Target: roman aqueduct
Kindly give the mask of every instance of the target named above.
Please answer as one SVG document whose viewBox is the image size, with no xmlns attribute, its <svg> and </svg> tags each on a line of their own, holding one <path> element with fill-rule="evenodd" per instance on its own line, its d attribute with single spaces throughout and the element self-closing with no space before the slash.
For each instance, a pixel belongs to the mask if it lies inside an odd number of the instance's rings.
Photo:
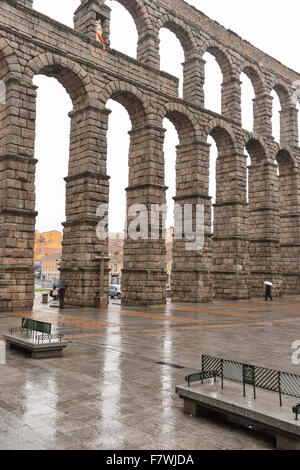
<svg viewBox="0 0 300 470">
<path fill-rule="evenodd" d="M 96 235 L 97 207 L 109 200 L 109 176 L 106 169 L 107 132 L 109 111 L 105 105 L 110 98 L 126 107 L 132 123 L 130 135 L 128 204 L 161 204 L 165 202 L 164 162 L 163 147 L 164 139 L 163 118 L 168 117 L 177 129 L 180 143 L 177 150 L 176 179 L 176 203 L 205 204 L 205 243 L 203 251 L 186 252 L 183 241 L 174 241 L 172 288 L 173 300 L 183 302 L 207 302 L 214 298 L 239 299 L 261 295 L 263 283 L 267 279 L 273 281 L 277 295 L 300 293 L 300 149 L 298 145 L 298 120 L 293 85 L 300 76 L 181 0 L 118 0 L 133 16 L 139 36 L 136 60 L 109 48 L 105 53 L 95 38 L 95 22 L 101 20 L 104 39 L 109 47 L 110 10 L 103 0 L 83 0 L 74 17 L 74 30 L 32 9 L 32 0 L 0 0 L 0 79 L 5 83 L 6 99 L 0 108 L 0 309 L 31 309 L 34 297 L 33 255 L 35 222 L 35 168 L 37 161 L 34 157 L 36 104 L 36 89 L 32 80 L 37 73 L 54 77 L 65 87 L 72 100 L 69 172 L 66 178 L 66 218 L 64 229 L 61 279 L 68 284 L 66 304 L 85 307 L 105 304 L 108 284 L 107 242 L 100 242 Z M 123 305 L 165 304 L 165 242 L 161 240 L 127 240 L 124 249 L 124 268 L 122 278 Z M 180 41 L 185 53 L 183 99 L 179 98 L 177 78 L 160 71 L 159 32 L 164 27 L 172 31 Z M 223 73 L 221 116 L 204 108 L 205 63 L 202 56 L 209 51 L 216 59 Z M 253 134 L 243 130 L 241 123 L 241 76 L 243 72 L 251 79 L 255 92 Z M 209 156 L 208 135 L 214 138 L 218 148 L 214 233 L 211 233 L 211 199 L 208 194 Z M 272 138 L 272 89 L 278 94 L 281 105 L 281 143 Z M 249 204 L 246 197 L 246 180 L 247 168 L 245 148 L 252 158 L 249 173 Z"/>
</svg>

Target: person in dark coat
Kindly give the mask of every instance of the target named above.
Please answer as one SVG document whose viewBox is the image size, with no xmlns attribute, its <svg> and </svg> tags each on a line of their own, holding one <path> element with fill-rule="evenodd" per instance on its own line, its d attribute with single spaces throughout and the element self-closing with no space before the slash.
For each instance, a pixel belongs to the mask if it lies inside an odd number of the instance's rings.
<svg viewBox="0 0 300 470">
<path fill-rule="evenodd" d="M 67 287 L 67 285 L 63 283 L 60 283 L 59 286 L 59 308 L 62 309 L 64 308 L 64 302 L 65 294 Z"/>
<path fill-rule="evenodd" d="M 54 286 L 52 294 L 53 300 L 56 301 L 58 300 L 59 292 L 59 288 L 58 290 L 57 286 Z"/>
<path fill-rule="evenodd" d="M 273 298 L 272 300 L 271 290 L 271 286 L 270 285 L 266 285 L 266 291 L 265 300 L 268 301 L 269 297 L 272 302 Z"/>
</svg>

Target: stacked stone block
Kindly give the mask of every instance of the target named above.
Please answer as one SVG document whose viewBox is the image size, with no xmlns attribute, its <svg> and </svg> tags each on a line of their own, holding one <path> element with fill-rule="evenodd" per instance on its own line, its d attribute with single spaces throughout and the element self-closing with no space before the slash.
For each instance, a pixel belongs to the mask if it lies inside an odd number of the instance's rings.
<svg viewBox="0 0 300 470">
<path fill-rule="evenodd" d="M 183 96 L 184 100 L 192 103 L 197 106 L 204 107 L 204 91 L 203 87 L 205 79 L 205 75 L 204 71 L 205 65 L 205 61 L 197 56 L 193 56 L 195 57 L 190 57 L 184 62 L 183 67 L 183 74 L 184 78 L 183 83 Z"/>
<path fill-rule="evenodd" d="M 127 206 L 137 203 L 147 206 L 147 226 L 151 230 L 151 206 L 164 204 L 165 196 L 162 119 L 167 116 L 175 125 L 181 142 L 177 150 L 177 191 L 175 199 L 178 205 L 192 204 L 194 215 L 197 204 L 205 205 L 205 247 L 198 252 L 186 250 L 187 239 L 175 240 L 172 285 L 172 299 L 182 302 L 206 302 L 214 297 L 239 298 L 262 295 L 265 278 L 274 282 L 276 294 L 297 292 L 299 276 L 299 160 L 297 111 L 292 99 L 293 84 L 300 76 L 181 0 L 119 0 L 134 18 L 138 33 L 137 61 L 111 49 L 104 55 L 95 41 L 95 21 L 101 18 L 105 42 L 109 46 L 110 10 L 103 0 L 83 0 L 74 17 L 74 30 L 32 10 L 32 0 L 1 0 L 0 5 L 0 80 L 5 82 L 5 102 L 0 103 L 0 309 L 32 308 L 33 300 L 33 253 L 35 218 L 35 161 L 34 157 L 36 88 L 32 85 L 33 76 L 40 73 L 57 78 L 72 98 L 70 157 L 69 171 L 66 179 L 67 193 L 61 280 L 68 284 L 66 301 L 68 305 L 106 307 L 108 287 L 108 240 L 99 240 L 96 230 L 101 218 L 96 208 L 109 202 L 109 176 L 106 169 L 108 114 L 105 103 L 112 97 L 128 110 L 132 123 L 129 159 L 129 186 L 127 190 Z M 127 239 L 124 247 L 123 303 L 127 305 L 145 305 L 165 302 L 166 270 L 163 220 L 159 220 L 159 239 Z M 159 71 L 159 31 L 165 26 L 177 35 L 185 52 L 184 75 L 184 100 L 178 97 L 178 79 Z M 215 55 L 223 74 L 221 117 L 204 109 L 204 67 L 203 54 L 207 51 Z M 250 135 L 241 128 L 241 85 L 239 75 L 243 70 L 251 78 L 255 90 L 254 111 L 254 134 Z M 211 233 L 211 201 L 208 194 L 209 166 L 209 148 L 205 142 L 210 133 L 218 144 L 217 196 L 214 234 Z M 274 142 L 272 135 L 272 88 L 278 93 L 281 101 L 281 144 Z M 249 180 L 249 208 L 246 202 L 246 160 L 243 154 L 245 143 L 252 159 Z M 280 187 L 275 162 L 277 156 L 280 168 Z"/>
<path fill-rule="evenodd" d="M 111 10 L 109 7 L 99 0 L 81 0 L 81 4 L 76 11 L 74 15 L 74 28 L 81 33 L 86 35 L 92 40 L 96 40 L 96 31 L 95 27 L 96 21 L 100 20 L 102 28 L 103 34 L 103 39 L 108 47 L 110 43 L 110 14 Z"/>
<path fill-rule="evenodd" d="M 216 169 L 216 176 L 217 190 L 214 217 L 213 255 L 214 277 L 214 294 L 216 298 L 224 298 L 233 299 L 248 298 L 250 294 L 248 286 L 249 280 L 249 252 L 246 226 L 247 218 L 246 187 L 246 160 L 245 156 L 234 151 L 233 144 L 229 135 L 222 129 L 217 127 L 210 132 L 218 146 L 218 157 Z"/>
<path fill-rule="evenodd" d="M 209 153 L 209 144 L 196 140 L 189 122 L 181 116 L 175 113 L 168 115 L 173 121 L 179 132 L 180 144 L 177 148 L 176 179 L 176 193 L 175 202 L 180 208 L 180 218 L 179 227 L 175 226 L 175 233 L 179 232 L 178 237 L 174 238 L 172 275 L 171 276 L 172 300 L 177 302 L 198 303 L 211 302 L 213 294 L 212 290 L 211 259 L 212 240 L 210 231 L 211 219 L 211 199 L 208 195 Z M 197 225 L 196 220 L 196 207 L 204 205 L 204 225 L 203 229 L 204 241 L 203 248 L 194 249 L 190 251 L 188 247 L 192 241 L 186 237 L 184 222 L 185 205 L 192 205 L 192 229 L 195 233 Z"/>
<path fill-rule="evenodd" d="M 100 240 L 97 236 L 97 226 L 101 219 L 101 214 L 97 211 L 101 205 L 108 203 L 109 189 L 109 179 L 106 174 L 105 161 L 101 160 L 101 154 L 105 149 L 105 136 L 108 126 L 108 117 L 109 111 L 99 109 L 88 104 L 70 113 L 71 121 L 71 128 L 69 174 L 66 180 L 66 221 L 64 225 L 62 260 L 61 274 L 62 279 L 68 286 L 66 297 L 66 303 L 83 306 L 104 305 L 108 298 L 108 240 Z M 104 259 L 105 280 L 105 285 L 100 290 L 100 275 L 101 261 L 97 258 L 101 255 Z"/>
<path fill-rule="evenodd" d="M 299 262 L 300 248 L 300 225 L 299 202 L 299 175 L 297 167 L 291 159 L 288 153 L 284 151 L 280 151 L 277 156 L 277 161 L 279 166 L 280 180 L 280 246 L 282 269 L 283 284 L 282 289 L 284 295 L 294 295 L 300 292 Z"/>
<path fill-rule="evenodd" d="M 268 160 L 261 145 L 257 142 L 251 141 L 247 148 L 250 154 L 252 162 L 249 172 L 249 210 L 248 225 L 250 240 L 251 282 L 251 290 L 252 296 L 261 296 L 263 283 L 267 281 L 274 283 L 274 295 L 278 296 L 282 296 L 282 278 L 281 273 L 282 261 L 280 255 L 280 227 L 279 190 L 277 174 L 277 166 Z"/>
<path fill-rule="evenodd" d="M 124 266 L 122 277 L 122 302 L 126 305 L 141 305 L 162 304 L 166 302 L 165 286 L 167 282 L 167 276 L 165 265 L 166 248 L 163 233 L 164 229 L 162 216 L 156 211 L 154 206 L 162 207 L 165 203 L 165 192 L 167 188 L 164 185 L 163 158 L 162 150 L 164 134 L 164 130 L 150 126 L 138 127 L 142 124 L 143 116 L 135 111 L 132 115 L 133 129 L 130 133 L 131 138 L 129 156 L 129 186 L 127 190 L 127 228 L 133 222 L 137 215 L 141 218 L 140 233 L 133 236 L 127 233 L 124 245 L 124 256 L 123 260 Z M 135 205 L 141 205 L 145 208 L 139 213 L 130 216 L 130 209 Z M 157 228 L 158 234 L 154 237 L 153 228 Z M 151 218 L 157 219 L 155 226 Z"/>
<path fill-rule="evenodd" d="M 34 188 L 36 159 L 34 160 L 31 145 L 34 138 L 34 122 L 35 118 L 34 103 L 36 94 L 35 87 L 26 85 L 16 78 L 6 77 L 5 103 L 1 105 L 2 128 L 0 134 L 0 257 L 1 261 L 0 270 L 1 291 L 0 296 L 0 309 L 8 309 L 31 308 L 34 300 L 33 284 L 34 280 L 33 258 L 35 217 L 36 217 Z"/>
</svg>

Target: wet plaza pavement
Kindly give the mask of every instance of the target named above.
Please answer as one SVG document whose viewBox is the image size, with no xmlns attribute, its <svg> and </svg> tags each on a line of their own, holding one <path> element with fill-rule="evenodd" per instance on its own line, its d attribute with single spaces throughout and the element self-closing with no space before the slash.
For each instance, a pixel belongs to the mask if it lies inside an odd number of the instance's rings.
<svg viewBox="0 0 300 470">
<path fill-rule="evenodd" d="M 33 312 L 0 312 L 0 449 L 34 449 L 119 450 L 142 449 L 156 450 L 245 449 L 249 450 L 276 449 L 273 440 L 256 432 L 209 418 L 196 418 L 183 415 L 183 402 L 175 395 L 175 386 L 184 383 L 184 376 L 201 368 L 201 353 L 300 374 L 300 367 L 292 364 L 292 343 L 300 340 L 300 297 L 278 299 L 268 304 L 261 300 L 193 305 L 170 304 L 151 308 L 123 308 L 115 302 L 106 311 L 70 309 L 58 310 L 42 304 L 38 298 Z M 10 327 L 20 326 L 21 316 L 52 323 L 58 331 L 62 331 L 70 342 L 62 358 L 33 360 L 21 352 L 5 348 L 2 337 Z"/>
</svg>

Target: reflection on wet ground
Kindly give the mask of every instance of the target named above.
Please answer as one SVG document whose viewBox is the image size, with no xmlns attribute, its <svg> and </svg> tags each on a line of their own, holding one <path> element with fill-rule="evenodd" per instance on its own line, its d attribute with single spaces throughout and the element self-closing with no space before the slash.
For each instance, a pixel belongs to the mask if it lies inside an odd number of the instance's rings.
<svg viewBox="0 0 300 470">
<path fill-rule="evenodd" d="M 228 449 L 274 449 L 273 440 L 250 431 L 218 421 L 190 417 L 183 414 L 183 403 L 175 394 L 175 386 L 184 382 L 185 375 L 199 369 L 202 353 L 219 356 L 230 359 L 288 371 L 300 374 L 300 369 L 292 364 L 292 343 L 300 339 L 300 298 L 292 297 L 266 304 L 262 301 L 224 302 L 202 305 L 171 304 L 150 308 L 122 308 L 118 302 L 112 302 L 107 311 L 66 309 L 62 311 L 37 302 L 33 312 L 0 313 L 0 449 Z M 35 360 L 20 352 L 5 349 L 1 336 L 11 327 L 19 325 L 22 316 L 50 322 L 69 339 L 70 343 L 62 358 Z"/>
</svg>

